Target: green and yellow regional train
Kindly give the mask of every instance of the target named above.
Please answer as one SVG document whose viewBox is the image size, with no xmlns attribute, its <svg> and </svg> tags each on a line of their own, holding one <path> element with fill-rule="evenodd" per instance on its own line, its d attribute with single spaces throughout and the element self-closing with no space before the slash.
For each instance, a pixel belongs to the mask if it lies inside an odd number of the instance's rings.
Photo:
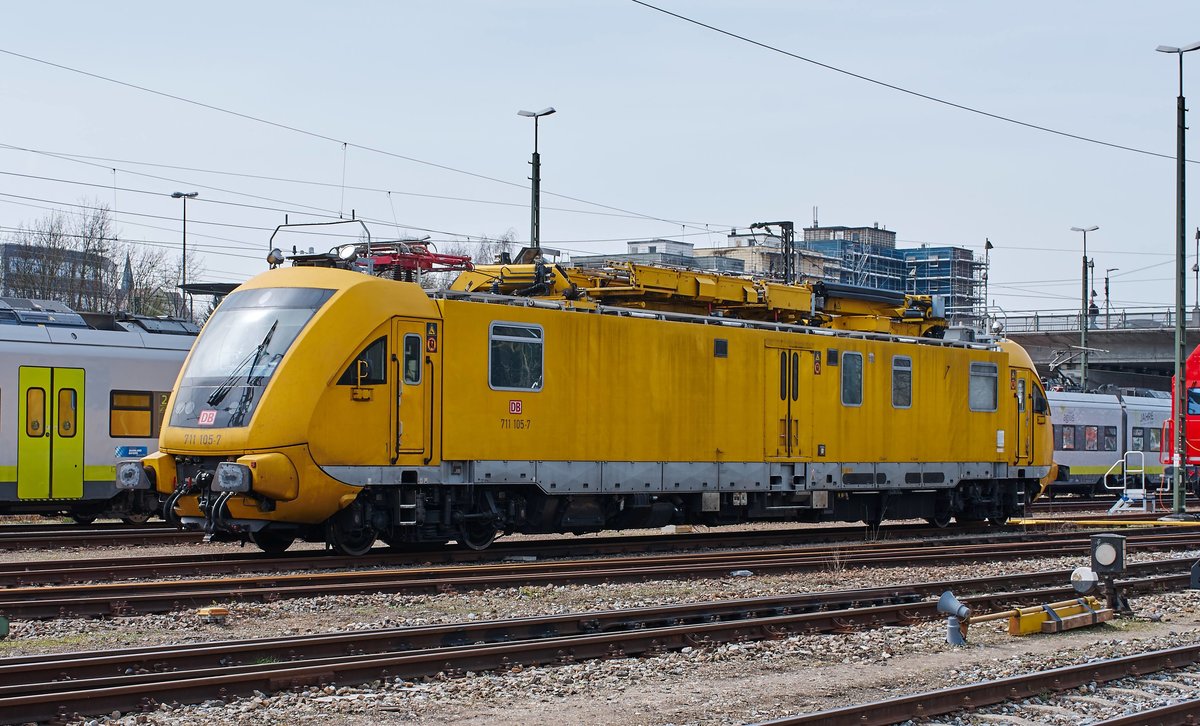
<svg viewBox="0 0 1200 726">
<path fill-rule="evenodd" d="M 340 553 L 364 553 L 378 538 L 394 546 L 452 541 L 483 549 L 500 533 L 582 532 L 683 523 L 725 524 L 751 520 L 860 521 L 911 518 L 1000 522 L 1017 513 L 1051 468 L 1053 448 L 1046 398 L 1029 356 L 1013 342 L 951 342 L 929 298 L 821 285 L 785 285 L 726 275 L 625 264 L 589 271 L 539 263 L 475 267 L 443 292 L 349 269 L 361 247 L 258 275 L 227 297 L 205 326 L 176 383 L 157 453 L 118 466 L 119 485 L 167 494 L 167 516 L 219 538 L 249 538 L 267 552 L 283 551 L 297 538 L 327 542 Z"/>
</svg>

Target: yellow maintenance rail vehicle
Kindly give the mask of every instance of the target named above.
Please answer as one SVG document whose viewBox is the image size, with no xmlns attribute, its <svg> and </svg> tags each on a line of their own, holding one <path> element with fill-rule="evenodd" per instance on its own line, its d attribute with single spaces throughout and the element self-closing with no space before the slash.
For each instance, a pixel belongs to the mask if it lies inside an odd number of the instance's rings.
<svg viewBox="0 0 1200 726">
<path fill-rule="evenodd" d="M 207 323 L 176 384 L 157 454 L 120 465 L 117 479 L 132 488 L 152 487 L 169 496 L 168 516 L 219 538 L 249 538 L 268 551 L 281 551 L 297 538 L 328 542 L 341 553 L 362 553 L 379 538 L 395 546 L 453 540 L 480 549 L 504 532 L 582 532 L 691 523 L 718 524 L 756 520 L 861 521 L 908 518 L 999 522 L 1021 512 L 1027 495 L 1050 470 L 1052 450 L 1046 400 L 1029 356 L 1014 343 L 947 340 L 932 299 L 820 283 L 788 285 L 738 276 L 625 263 L 581 269 L 543 263 L 472 266 L 464 262 L 449 290 L 426 291 L 415 279 L 438 267 L 419 243 L 345 245 L 326 254 L 293 255 L 292 265 L 260 274 L 229 295 Z"/>
</svg>

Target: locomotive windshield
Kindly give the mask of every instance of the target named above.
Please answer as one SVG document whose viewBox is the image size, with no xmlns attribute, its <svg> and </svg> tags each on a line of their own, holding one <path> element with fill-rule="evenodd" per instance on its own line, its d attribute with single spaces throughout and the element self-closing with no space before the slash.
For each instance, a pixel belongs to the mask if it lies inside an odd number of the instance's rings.
<svg viewBox="0 0 1200 726">
<path fill-rule="evenodd" d="M 231 293 L 214 313 L 198 339 L 182 376 L 170 425 L 190 427 L 225 427 L 246 425 L 262 390 L 270 379 L 283 356 L 313 315 L 334 294 L 332 290 L 305 288 L 263 288 Z"/>
</svg>

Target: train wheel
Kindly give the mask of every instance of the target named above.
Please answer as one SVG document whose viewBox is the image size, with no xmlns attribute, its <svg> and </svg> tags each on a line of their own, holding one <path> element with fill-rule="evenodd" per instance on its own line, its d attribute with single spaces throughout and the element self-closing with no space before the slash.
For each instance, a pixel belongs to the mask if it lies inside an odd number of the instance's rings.
<svg viewBox="0 0 1200 726">
<path fill-rule="evenodd" d="M 329 523 L 327 530 L 327 540 L 337 554 L 352 556 L 360 556 L 370 551 L 377 538 L 377 532 L 372 528 L 368 526 L 349 528 L 339 520 L 343 518 L 337 517 Z"/>
<path fill-rule="evenodd" d="M 989 517 L 988 520 L 989 524 L 993 526 L 1006 526 L 1009 517 L 1001 516 L 998 517 Z"/>
<path fill-rule="evenodd" d="M 135 513 L 130 513 L 122 517 L 120 521 L 130 525 L 135 525 L 146 524 L 152 515 L 150 513 L 142 512 L 137 512 Z"/>
<path fill-rule="evenodd" d="M 478 551 L 484 550 L 492 544 L 498 533 L 495 527 L 489 523 L 476 522 L 474 523 L 464 523 L 459 541 L 470 549 Z"/>
<path fill-rule="evenodd" d="M 264 530 L 251 533 L 250 538 L 252 542 L 267 554 L 276 555 L 281 554 L 288 549 L 295 539 L 294 535 L 286 534 Z"/>
<path fill-rule="evenodd" d="M 73 514 L 70 518 L 78 524 L 86 526 L 92 524 L 97 519 L 97 515 L 89 515 Z"/>
<path fill-rule="evenodd" d="M 938 513 L 934 516 L 925 518 L 925 521 L 932 526 L 938 528 L 947 528 L 951 523 L 952 517 L 949 511 Z"/>
</svg>

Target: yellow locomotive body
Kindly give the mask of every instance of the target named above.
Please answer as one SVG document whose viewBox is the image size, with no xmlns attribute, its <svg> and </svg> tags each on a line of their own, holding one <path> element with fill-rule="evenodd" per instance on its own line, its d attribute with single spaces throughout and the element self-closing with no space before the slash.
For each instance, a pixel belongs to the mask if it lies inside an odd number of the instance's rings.
<svg viewBox="0 0 1200 726">
<path fill-rule="evenodd" d="M 953 342 L 917 335 L 932 325 L 899 308 L 891 322 L 873 315 L 824 326 L 814 302 L 835 309 L 834 295 L 804 300 L 802 320 L 770 309 L 766 293 L 742 292 L 754 319 L 676 310 L 662 298 L 606 303 L 626 291 L 612 284 L 602 293 L 594 281 L 559 268 L 524 295 L 479 292 L 502 275 L 500 269 L 464 274 L 454 291 L 430 294 L 417 285 L 339 269 L 294 267 L 260 274 L 227 298 L 207 325 L 180 375 L 157 453 L 119 472 L 130 486 L 154 486 L 171 497 L 168 513 L 216 535 L 248 536 L 269 552 L 284 549 L 294 538 L 325 539 L 341 552 L 364 552 L 378 537 L 393 544 L 456 540 L 482 548 L 499 532 L 583 531 L 689 522 L 714 524 L 759 519 L 868 521 L 902 518 L 1000 520 L 1017 513 L 1051 465 L 1052 445 L 1044 394 L 1030 358 L 1016 344 Z"/>
</svg>

